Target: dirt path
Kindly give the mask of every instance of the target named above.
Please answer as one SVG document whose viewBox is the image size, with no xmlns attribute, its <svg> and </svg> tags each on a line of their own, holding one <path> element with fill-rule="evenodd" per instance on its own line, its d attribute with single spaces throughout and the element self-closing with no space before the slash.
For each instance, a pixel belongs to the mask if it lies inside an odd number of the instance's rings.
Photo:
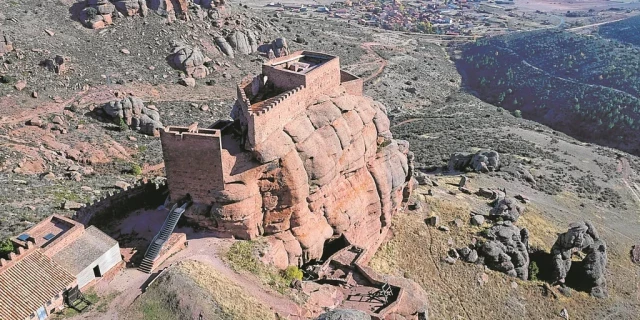
<svg viewBox="0 0 640 320">
<path fill-rule="evenodd" d="M 377 57 L 376 61 L 372 62 L 374 63 L 378 63 L 379 65 L 378 69 L 371 75 L 366 78 L 362 81 L 367 82 L 368 82 L 374 79 L 380 75 L 384 70 L 384 68 L 388 65 L 388 61 L 381 56 L 370 47 L 374 46 L 378 46 L 382 45 L 382 44 L 375 42 L 366 42 L 360 46 L 370 54 Z"/>
<path fill-rule="evenodd" d="M 627 158 L 623 157 L 620 157 L 616 160 L 618 161 L 617 172 L 622 174 L 622 179 L 624 183 L 630 191 L 638 205 L 640 206 L 640 197 L 638 193 L 635 189 L 639 188 L 635 183 L 631 182 L 634 186 L 631 186 L 629 178 L 633 172 L 630 166 Z"/>
</svg>

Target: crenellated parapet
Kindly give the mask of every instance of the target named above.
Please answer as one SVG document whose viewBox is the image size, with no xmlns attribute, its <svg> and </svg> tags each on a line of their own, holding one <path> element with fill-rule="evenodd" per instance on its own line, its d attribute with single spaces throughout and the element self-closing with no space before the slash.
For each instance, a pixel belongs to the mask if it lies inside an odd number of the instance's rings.
<svg viewBox="0 0 640 320">
<path fill-rule="evenodd" d="M 306 109 L 310 103 L 321 95 L 331 93 L 341 87 L 349 94 L 361 96 L 363 91 L 363 84 L 362 79 L 340 69 L 339 58 L 335 56 L 315 52 L 299 51 L 286 56 L 270 60 L 262 66 L 262 74 L 255 76 L 247 76 L 237 85 L 237 108 L 233 116 L 240 124 L 246 128 L 247 135 L 246 144 L 247 149 L 254 149 L 256 145 L 268 139 L 273 132 L 281 130 L 283 125 L 289 122 Z"/>
<path fill-rule="evenodd" d="M 167 187 L 165 180 L 158 183 L 146 180 L 142 180 L 136 182 L 131 186 L 119 191 L 109 191 L 104 195 L 86 204 L 81 208 L 77 210 L 73 217 L 74 220 L 86 226 L 90 225 L 97 219 L 105 219 L 116 218 L 121 214 L 125 214 L 129 213 L 128 209 L 138 206 L 141 207 L 148 203 L 155 203 L 166 197 L 164 193 Z"/>
</svg>

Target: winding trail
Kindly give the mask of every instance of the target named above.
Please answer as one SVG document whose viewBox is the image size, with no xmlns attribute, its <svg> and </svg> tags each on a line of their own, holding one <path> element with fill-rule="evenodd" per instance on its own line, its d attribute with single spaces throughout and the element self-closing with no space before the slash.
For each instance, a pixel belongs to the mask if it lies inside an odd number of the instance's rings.
<svg viewBox="0 0 640 320">
<path fill-rule="evenodd" d="M 375 42 L 367 42 L 360 45 L 365 50 L 370 54 L 375 56 L 378 58 L 373 62 L 370 63 L 378 63 L 379 65 L 378 69 L 372 74 L 363 80 L 363 82 L 368 82 L 374 79 L 380 75 L 384 70 L 384 68 L 388 65 L 388 61 L 381 56 L 370 47 L 374 46 L 378 46 L 382 45 L 382 44 Z"/>
<path fill-rule="evenodd" d="M 630 166 L 627 158 L 623 157 L 620 157 L 616 160 L 618 161 L 617 172 L 622 174 L 622 180 L 627 187 L 630 191 L 638 205 L 640 206 L 640 197 L 638 193 L 635 189 L 640 190 L 637 185 L 631 181 L 633 185 L 632 187 L 629 181 L 629 178 L 633 171 Z"/>
</svg>

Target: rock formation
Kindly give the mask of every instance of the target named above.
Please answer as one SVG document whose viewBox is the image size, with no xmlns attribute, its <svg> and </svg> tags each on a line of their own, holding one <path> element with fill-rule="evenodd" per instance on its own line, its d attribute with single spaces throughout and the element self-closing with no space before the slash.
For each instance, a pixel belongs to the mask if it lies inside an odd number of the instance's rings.
<svg viewBox="0 0 640 320">
<path fill-rule="evenodd" d="M 524 213 L 524 208 L 514 199 L 506 196 L 505 192 L 499 192 L 496 199 L 492 202 L 493 206 L 488 215 L 493 218 L 499 218 L 507 221 L 516 222 L 520 216 Z"/>
<path fill-rule="evenodd" d="M 163 127 L 158 111 L 152 109 L 145 106 L 141 99 L 132 96 L 130 97 L 126 97 L 120 100 L 109 102 L 102 107 L 102 110 L 115 121 L 123 121 L 131 128 L 142 133 L 149 135 L 158 135 L 158 130 Z"/>
<path fill-rule="evenodd" d="M 488 240 L 479 245 L 478 251 L 483 258 L 483 263 L 490 268 L 524 280 L 528 280 L 529 256 L 528 251 L 529 247 L 528 243 L 529 235 L 526 228 L 521 229 L 512 224 L 511 221 L 504 221 L 497 224 L 489 229 L 485 236 Z"/>
<path fill-rule="evenodd" d="M 126 16 L 146 16 L 148 12 L 148 8 L 145 0 L 114 0 L 113 3 L 116 9 Z"/>
<path fill-rule="evenodd" d="M 177 41 L 173 41 L 171 44 L 172 48 L 171 52 L 168 58 L 169 64 L 174 68 L 184 71 L 188 76 L 200 79 L 206 77 L 209 73 L 209 69 L 204 64 L 205 62 L 210 61 L 200 50 L 198 47 L 193 47 Z"/>
<path fill-rule="evenodd" d="M 498 170 L 500 166 L 499 155 L 496 151 L 488 150 L 483 150 L 474 154 L 464 153 L 455 153 L 451 155 L 448 164 L 449 171 L 463 171 L 469 168 L 474 171 L 484 173 Z"/>
<path fill-rule="evenodd" d="M 336 309 L 327 312 L 319 316 L 316 320 L 372 320 L 371 316 L 361 311 L 356 310 L 344 309 Z"/>
<path fill-rule="evenodd" d="M 631 259 L 633 263 L 640 264 L 640 245 L 635 245 L 632 247 L 631 254 Z"/>
<path fill-rule="evenodd" d="M 108 0 L 86 0 L 86 8 L 82 12 L 81 19 L 86 26 L 93 29 L 99 29 L 103 28 L 108 25 L 112 24 L 112 16 L 115 10 L 115 5 Z"/>
<path fill-rule="evenodd" d="M 189 194 L 195 203 L 184 215 L 204 227 L 226 232 L 240 239 L 254 239 L 261 236 L 267 237 L 275 252 L 286 252 L 286 261 L 277 265 L 298 265 L 321 258 L 327 239 L 344 235 L 352 244 L 367 248 L 378 241 L 390 224 L 392 215 L 402 208 L 406 189 L 413 172 L 408 142 L 392 139 L 385 106 L 361 94 L 362 81 L 354 76 L 350 83 L 342 80 L 337 58 L 313 52 L 314 59 L 330 59 L 310 74 L 300 74 L 306 85 L 291 84 L 284 76 L 290 73 L 265 64 L 262 70 L 271 74 L 243 80 L 238 88 L 238 99 L 232 111 L 233 122 L 219 122 L 211 128 L 190 135 L 185 128 L 169 127 L 161 133 L 168 184 L 173 202 Z M 195 152 L 191 144 L 197 143 L 208 151 Z M 314 76 L 326 77 L 312 81 L 304 78 Z M 200 165 L 205 159 L 196 159 L 206 156 L 206 167 Z M 272 81 L 281 81 L 279 90 Z"/>
<path fill-rule="evenodd" d="M 564 285 L 568 273 L 571 268 L 572 262 L 572 257 L 575 252 L 581 251 L 587 255 L 583 260 L 583 263 L 586 279 L 582 279 L 591 287 L 591 295 L 595 297 L 603 298 L 607 296 L 605 271 L 607 260 L 606 243 L 600 239 L 597 232 L 591 222 L 587 221 L 575 222 L 570 224 L 568 231 L 559 235 L 551 250 L 551 254 L 553 259 L 554 273 L 554 282 Z"/>
</svg>

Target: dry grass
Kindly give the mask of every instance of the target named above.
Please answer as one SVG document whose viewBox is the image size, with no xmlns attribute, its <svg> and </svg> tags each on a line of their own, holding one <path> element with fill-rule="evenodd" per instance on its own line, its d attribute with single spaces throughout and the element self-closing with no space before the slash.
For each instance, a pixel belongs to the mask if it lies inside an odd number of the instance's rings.
<svg viewBox="0 0 640 320">
<path fill-rule="evenodd" d="M 595 305 L 587 294 L 574 292 L 571 298 L 562 297 L 557 300 L 543 294 L 540 282 L 521 281 L 498 272 L 485 270 L 481 265 L 470 264 L 459 261 L 452 266 L 441 261 L 451 247 L 458 248 L 468 244 L 477 233 L 487 227 L 473 227 L 468 223 L 469 211 L 474 203 L 473 197 L 459 194 L 455 196 L 439 193 L 435 196 L 424 198 L 429 211 L 422 214 L 400 214 L 395 216 L 392 229 L 394 237 L 380 248 L 370 263 L 371 268 L 383 273 L 404 276 L 415 281 L 425 289 L 429 296 L 430 319 L 521 319 L 525 318 L 540 319 L 554 319 L 564 307 L 569 308 L 573 319 L 593 319 Z M 531 207 L 517 224 L 529 228 L 532 243 L 548 248 L 553 242 L 557 228 L 544 220 L 536 208 Z M 433 214 L 440 216 L 442 225 L 456 218 L 461 218 L 465 224 L 461 229 L 449 225 L 450 232 L 443 232 L 424 224 L 424 218 Z M 482 286 L 478 280 L 485 272 L 489 281 Z M 517 282 L 517 288 L 511 288 L 512 282 Z"/>
<path fill-rule="evenodd" d="M 558 233 L 562 233 L 563 231 L 555 225 L 548 222 L 542 215 L 540 211 L 536 206 L 530 204 L 526 206 L 525 213 L 518 219 L 517 224 L 519 227 L 528 229 L 530 237 L 529 243 L 531 247 L 549 252 L 557 237 Z"/>
<path fill-rule="evenodd" d="M 187 260 L 180 263 L 178 267 L 181 272 L 187 275 L 208 292 L 213 300 L 217 301 L 222 310 L 225 314 L 229 315 L 231 319 L 243 319 L 252 320 L 275 319 L 275 314 L 252 296 L 244 292 L 242 288 L 219 273 L 216 269 L 201 262 Z"/>
</svg>

